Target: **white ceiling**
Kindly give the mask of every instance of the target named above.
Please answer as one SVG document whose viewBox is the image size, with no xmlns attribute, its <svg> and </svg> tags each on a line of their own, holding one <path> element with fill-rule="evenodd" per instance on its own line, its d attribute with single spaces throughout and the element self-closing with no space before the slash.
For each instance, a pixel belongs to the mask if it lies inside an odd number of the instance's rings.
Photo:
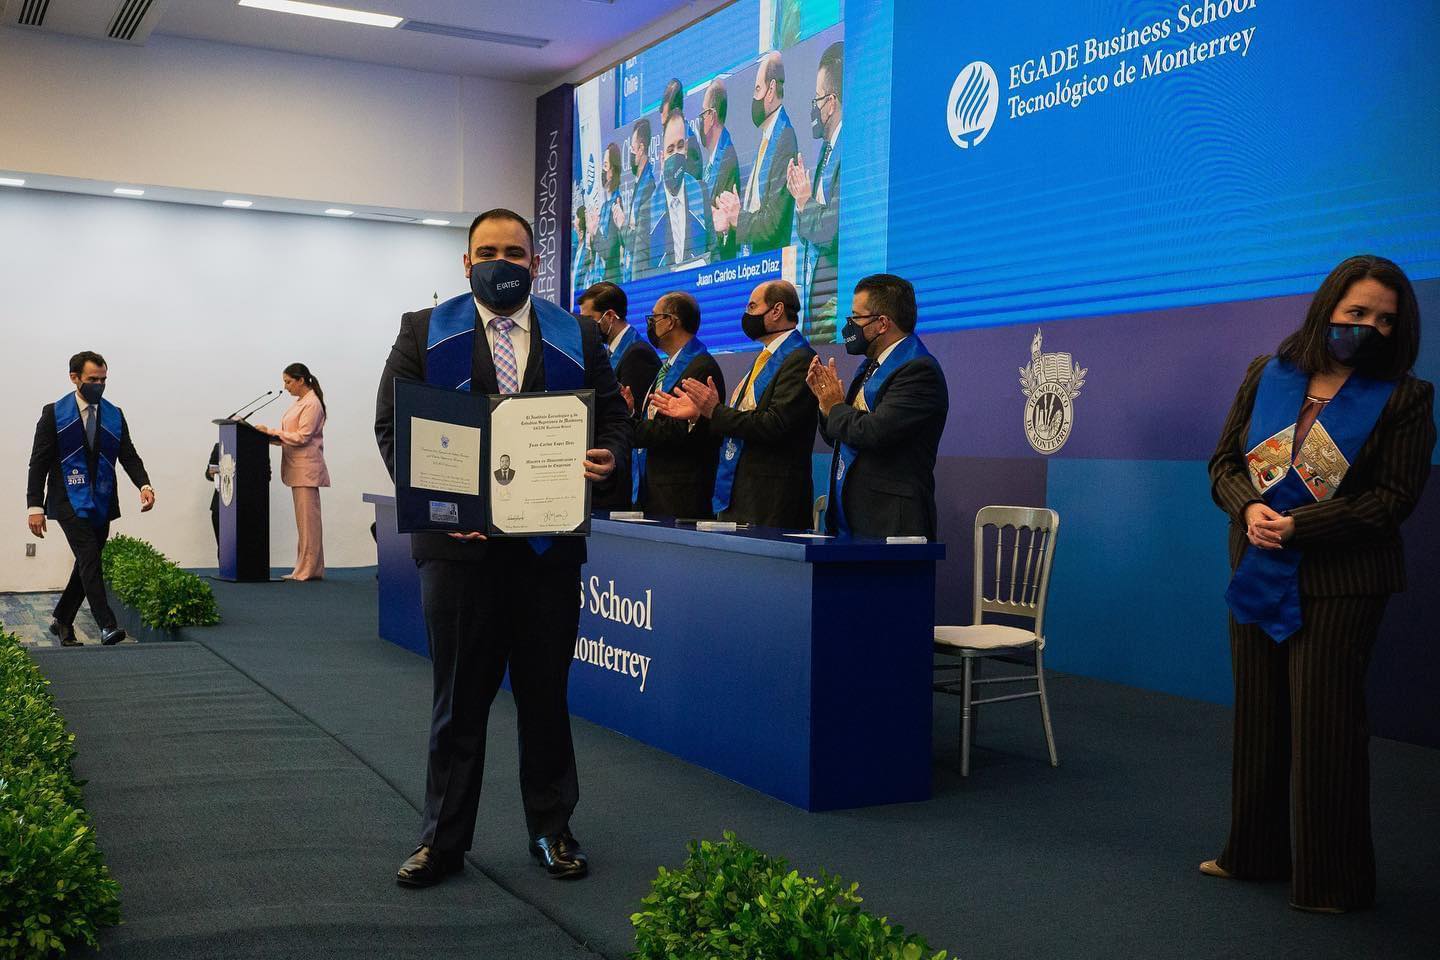
<svg viewBox="0 0 1440 960">
<path fill-rule="evenodd" d="M 697 18 L 717 4 L 692 0 L 524 0 L 322 0 L 335 5 L 449 26 L 546 39 L 548 43 L 539 50 L 494 43 L 343 23 L 241 7 L 233 0 L 172 0 L 153 29 L 153 35 L 170 35 L 451 74 L 488 77 L 538 85 L 561 76 L 654 21 L 677 11 L 693 8 Z"/>
</svg>

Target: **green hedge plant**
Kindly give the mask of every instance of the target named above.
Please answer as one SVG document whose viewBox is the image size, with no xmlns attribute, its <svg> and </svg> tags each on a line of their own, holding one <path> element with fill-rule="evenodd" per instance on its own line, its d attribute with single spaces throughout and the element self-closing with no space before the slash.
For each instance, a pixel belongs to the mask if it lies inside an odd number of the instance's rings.
<svg viewBox="0 0 1440 960">
<path fill-rule="evenodd" d="M 924 940 L 862 910 L 857 885 L 823 873 L 820 878 L 803 877 L 784 862 L 742 842 L 727 830 L 721 842 L 691 841 L 687 861 L 676 871 L 661 867 L 641 910 L 630 918 L 636 932 L 634 960 L 893 960 L 945 960 L 946 952 L 931 954 Z"/>
<path fill-rule="evenodd" d="M 56 709 L 46 681 L 14 635 L 0 632 L 0 960 L 29 960 L 59 955 L 78 944 L 96 946 L 98 929 L 119 922 L 119 888 L 104 863 L 82 803 L 81 784 L 73 776 L 74 739 Z"/>
<path fill-rule="evenodd" d="M 143 622 L 151 628 L 166 629 L 218 623 L 220 619 L 216 602 L 209 584 L 198 576 L 181 569 L 146 541 L 118 534 L 108 541 L 102 552 L 102 574 L 120 601 L 137 610 Z"/>
</svg>

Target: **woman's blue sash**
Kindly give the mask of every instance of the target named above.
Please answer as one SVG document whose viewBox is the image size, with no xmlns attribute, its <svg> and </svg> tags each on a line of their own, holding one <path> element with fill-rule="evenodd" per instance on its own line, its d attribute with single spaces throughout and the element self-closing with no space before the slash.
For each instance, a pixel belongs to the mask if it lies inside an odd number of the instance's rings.
<svg viewBox="0 0 1440 960">
<path fill-rule="evenodd" d="M 876 408 L 880 391 L 883 385 L 894 372 L 907 363 L 919 357 L 931 355 L 918 336 L 912 334 L 899 342 L 871 376 L 864 383 L 863 392 L 868 410 L 873 412 Z M 832 459 L 833 492 L 827 509 L 833 510 L 838 534 L 847 537 L 851 533 L 843 507 L 843 486 L 849 470 L 859 452 L 849 444 L 837 443 Z M 863 380 L 873 361 L 868 358 L 856 372 L 856 380 Z"/>
<path fill-rule="evenodd" d="M 99 423 L 97 427 L 97 451 L 94 474 L 91 474 L 84 425 L 76 396 L 73 392 L 67 394 L 54 405 L 61 470 L 67 497 L 78 516 L 99 527 L 109 520 L 110 503 L 116 489 L 116 466 L 124 420 L 118 407 L 102 399 L 99 404 Z"/>
<path fill-rule="evenodd" d="M 1322 411 L 1304 439 L 1298 454 L 1293 453 L 1297 416 L 1304 403 L 1309 376 L 1279 357 L 1271 359 L 1262 373 L 1250 420 L 1245 463 L 1253 488 L 1270 508 L 1280 513 L 1334 497 L 1356 455 L 1374 427 L 1396 384 L 1353 373 Z M 1282 642 L 1302 627 L 1298 582 L 1302 551 L 1293 547 L 1262 549 L 1251 544 L 1247 547 L 1224 596 L 1237 622 L 1258 624 L 1275 642 Z"/>
<path fill-rule="evenodd" d="M 691 362 L 697 357 L 709 352 L 699 337 L 693 337 L 669 361 L 669 367 L 664 378 L 651 392 L 670 392 L 678 383 Z M 632 456 L 632 502 L 638 502 L 642 479 L 646 468 L 647 450 L 643 447 L 635 447 Z M 648 415 L 648 410 L 641 409 L 642 416 Z M 648 396 L 641 400 L 642 404 L 648 402 Z"/>
<path fill-rule="evenodd" d="M 726 438 L 718 465 L 712 507 L 717 515 L 729 507 L 731 499 L 735 474 L 744 445 L 742 438 L 732 436 Z M 760 370 L 754 381 L 753 393 L 757 404 L 790 352 L 808 347 L 808 343 L 796 329 L 786 336 L 771 358 Z M 750 377 L 748 373 L 735 393 L 731 406 L 737 407 L 746 393 Z"/>
</svg>

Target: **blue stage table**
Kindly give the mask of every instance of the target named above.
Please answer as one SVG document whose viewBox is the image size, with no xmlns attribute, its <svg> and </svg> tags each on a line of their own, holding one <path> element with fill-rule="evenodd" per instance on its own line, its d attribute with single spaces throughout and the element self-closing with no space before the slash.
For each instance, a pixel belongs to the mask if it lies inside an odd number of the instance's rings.
<svg viewBox="0 0 1440 960">
<path fill-rule="evenodd" d="M 941 544 L 887 544 L 881 541 L 800 539 L 766 528 L 718 534 L 662 523 L 595 519 L 577 601 L 583 607 L 568 689 L 571 712 L 810 811 L 929 799 L 931 784 L 931 689 L 935 564 L 945 553 Z M 380 575 L 380 634 L 384 638 L 425 656 L 427 649 L 416 570 L 406 535 L 396 534 L 393 497 L 366 494 L 376 509 Z"/>
</svg>

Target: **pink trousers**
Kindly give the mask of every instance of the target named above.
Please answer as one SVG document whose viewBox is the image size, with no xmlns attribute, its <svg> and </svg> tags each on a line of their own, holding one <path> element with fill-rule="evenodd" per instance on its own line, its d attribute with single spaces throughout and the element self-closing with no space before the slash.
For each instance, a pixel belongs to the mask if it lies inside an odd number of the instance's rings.
<svg viewBox="0 0 1440 960">
<path fill-rule="evenodd" d="M 294 571 L 289 575 L 290 579 L 299 580 L 322 579 L 324 574 L 323 542 L 319 488 L 295 486 L 292 490 L 298 535 L 297 556 Z"/>
</svg>

